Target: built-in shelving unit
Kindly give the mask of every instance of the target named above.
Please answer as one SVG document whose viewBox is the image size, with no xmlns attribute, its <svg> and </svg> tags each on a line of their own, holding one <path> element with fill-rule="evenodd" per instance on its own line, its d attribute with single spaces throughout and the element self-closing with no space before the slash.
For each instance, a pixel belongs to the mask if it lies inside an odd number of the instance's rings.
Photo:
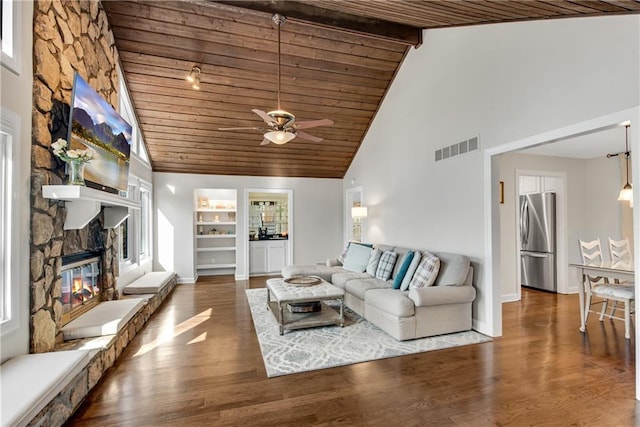
<svg viewBox="0 0 640 427">
<path fill-rule="evenodd" d="M 237 237 L 236 232 L 237 226 L 236 215 L 237 197 L 236 190 L 220 189 L 196 189 L 194 193 L 194 219 L 195 251 L 194 255 L 198 275 L 211 275 L 234 274 L 236 267 Z"/>
<path fill-rule="evenodd" d="M 125 198 L 118 195 L 98 190 L 83 186 L 73 185 L 42 185 L 43 198 L 65 201 L 67 212 L 64 227 L 65 230 L 78 229 L 84 228 L 94 217 L 98 215 L 104 206 L 104 228 L 115 228 L 127 218 L 129 214 L 129 209 L 140 209 L 140 202 Z"/>
</svg>

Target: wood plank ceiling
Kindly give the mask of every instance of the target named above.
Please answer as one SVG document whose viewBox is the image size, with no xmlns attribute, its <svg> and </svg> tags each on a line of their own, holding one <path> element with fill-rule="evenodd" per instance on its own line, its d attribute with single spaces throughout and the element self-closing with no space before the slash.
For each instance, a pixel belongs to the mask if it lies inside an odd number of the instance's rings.
<svg viewBox="0 0 640 427">
<path fill-rule="evenodd" d="M 419 1 L 337 0 L 320 2 L 315 0 L 218 2 L 201 0 L 179 1 L 152 1 L 103 1 L 115 37 L 125 77 L 140 123 L 154 171 L 230 175 L 337 178 L 344 176 L 402 60 L 412 45 L 419 46 L 423 29 L 540 19 L 616 14 L 640 13 L 640 0 L 578 1 L 488 0 L 423 0 Z M 263 127 L 264 122 L 250 109 L 273 110 L 277 108 L 277 27 L 270 18 L 275 11 L 288 17 L 281 29 L 281 107 L 296 115 L 296 120 L 333 119 L 334 125 L 309 129 L 308 133 L 325 139 L 319 143 L 296 139 L 284 145 L 260 145 L 262 132 L 253 130 L 219 131 L 220 127 Z M 185 78 L 194 65 L 202 68 L 200 90 L 194 90 Z"/>
</svg>

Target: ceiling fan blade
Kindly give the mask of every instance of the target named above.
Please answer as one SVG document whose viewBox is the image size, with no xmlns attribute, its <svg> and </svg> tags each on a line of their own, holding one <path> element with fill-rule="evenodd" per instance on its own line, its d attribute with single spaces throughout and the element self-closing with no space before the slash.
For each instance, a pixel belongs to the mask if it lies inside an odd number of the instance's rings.
<svg viewBox="0 0 640 427">
<path fill-rule="evenodd" d="M 294 128 L 299 129 L 306 129 L 321 126 L 333 125 L 334 123 L 332 120 L 328 119 L 321 119 L 319 120 L 305 121 L 299 122 L 295 122 L 294 124 Z"/>
<path fill-rule="evenodd" d="M 257 127 L 230 127 L 228 128 L 219 128 L 217 129 L 223 131 L 238 130 L 258 130 L 263 131 L 264 129 Z"/>
<path fill-rule="evenodd" d="M 307 140 L 313 142 L 319 142 L 323 141 L 323 138 L 320 138 L 301 131 L 296 131 L 296 136 L 300 138 L 300 139 Z"/>
<path fill-rule="evenodd" d="M 261 143 L 260 142 L 261 147 L 262 145 L 266 145 L 270 144 L 271 141 L 266 138 L 265 137 Z"/>
<path fill-rule="evenodd" d="M 257 109 L 252 109 L 252 111 L 263 119 L 266 124 L 270 125 L 277 124 L 277 122 L 265 112 L 261 110 Z"/>
</svg>

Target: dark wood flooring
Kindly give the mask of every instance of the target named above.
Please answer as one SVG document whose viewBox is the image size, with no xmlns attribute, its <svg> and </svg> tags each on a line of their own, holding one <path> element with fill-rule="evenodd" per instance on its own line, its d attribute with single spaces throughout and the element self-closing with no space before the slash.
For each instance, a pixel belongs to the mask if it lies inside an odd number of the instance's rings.
<svg viewBox="0 0 640 427">
<path fill-rule="evenodd" d="M 558 295 L 523 289 L 523 301 L 503 305 L 504 335 L 489 343 L 412 355 L 269 379 L 266 375 L 245 294 L 245 287 L 264 287 L 265 277 L 236 282 L 230 277 L 202 278 L 197 285 L 179 285 L 155 314 L 68 422 L 69 426 L 298 426 L 322 425 L 341 426 L 571 426 L 633 426 L 638 424 L 638 405 L 634 398 L 634 340 L 624 340 L 624 323 L 610 320 L 600 323 L 595 315 L 589 318 L 587 335 L 580 333 L 577 295 Z"/>
</svg>

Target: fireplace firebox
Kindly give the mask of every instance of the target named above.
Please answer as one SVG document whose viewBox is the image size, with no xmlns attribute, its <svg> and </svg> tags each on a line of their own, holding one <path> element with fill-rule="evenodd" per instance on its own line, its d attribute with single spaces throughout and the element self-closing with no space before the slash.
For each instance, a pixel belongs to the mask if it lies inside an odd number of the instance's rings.
<svg viewBox="0 0 640 427">
<path fill-rule="evenodd" d="M 101 252 L 84 252 L 84 253 L 63 257 L 62 264 L 62 291 L 61 302 L 63 306 L 63 323 L 65 324 L 92 308 L 100 302 L 101 298 L 100 294 L 101 290 Z"/>
</svg>

